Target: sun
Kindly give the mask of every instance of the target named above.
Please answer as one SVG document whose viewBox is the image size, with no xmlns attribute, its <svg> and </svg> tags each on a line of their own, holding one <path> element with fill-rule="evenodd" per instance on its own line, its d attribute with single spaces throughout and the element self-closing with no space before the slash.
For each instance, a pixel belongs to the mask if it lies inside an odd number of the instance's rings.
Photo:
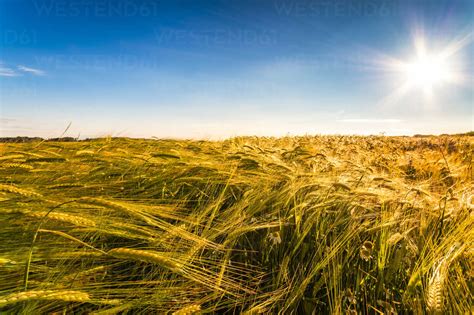
<svg viewBox="0 0 474 315">
<path fill-rule="evenodd" d="M 410 86 L 420 88 L 426 91 L 432 90 L 434 86 L 449 82 L 452 76 L 452 72 L 446 60 L 438 56 L 423 55 L 425 56 L 418 56 L 414 61 L 404 64 L 403 71 L 407 82 Z"/>
<path fill-rule="evenodd" d="M 421 89 L 426 93 L 431 94 L 434 88 L 439 88 L 448 83 L 453 83 L 455 76 L 455 68 L 452 64 L 453 58 L 452 49 L 448 48 L 438 50 L 434 52 L 427 51 L 426 40 L 421 37 L 415 38 L 415 48 L 416 56 L 410 61 L 400 61 L 398 71 L 403 74 L 405 81 L 405 86 L 409 89 Z"/>
</svg>

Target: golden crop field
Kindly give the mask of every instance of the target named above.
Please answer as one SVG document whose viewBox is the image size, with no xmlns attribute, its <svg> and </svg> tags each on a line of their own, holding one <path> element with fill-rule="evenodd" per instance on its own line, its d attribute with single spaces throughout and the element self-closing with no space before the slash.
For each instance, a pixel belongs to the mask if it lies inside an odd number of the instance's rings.
<svg viewBox="0 0 474 315">
<path fill-rule="evenodd" d="M 474 136 L 408 137 L 309 136 L 274 138 L 235 138 L 224 141 L 145 140 L 114 138 L 75 142 L 0 143 L 0 314 L 154 314 L 159 313 L 180 314 L 233 313 L 257 314 L 382 313 L 448 313 L 467 314 L 473 312 L 474 213 L 472 156 Z"/>
</svg>

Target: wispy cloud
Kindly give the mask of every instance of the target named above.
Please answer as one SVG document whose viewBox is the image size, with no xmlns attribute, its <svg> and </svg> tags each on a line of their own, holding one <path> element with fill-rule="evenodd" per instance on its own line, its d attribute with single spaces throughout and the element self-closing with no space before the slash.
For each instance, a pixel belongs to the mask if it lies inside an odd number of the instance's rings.
<svg viewBox="0 0 474 315">
<path fill-rule="evenodd" d="M 337 120 L 338 122 L 357 123 L 399 123 L 403 122 L 403 120 L 397 119 L 340 119 L 342 120 Z"/>
<path fill-rule="evenodd" d="M 42 76 L 45 75 L 45 72 L 42 70 L 29 67 L 22 65 L 17 66 L 18 70 L 38 76 Z"/>
<path fill-rule="evenodd" d="M 22 74 L 27 74 L 37 76 L 42 76 L 46 75 L 46 72 L 42 70 L 30 67 L 23 65 L 19 65 L 15 67 L 17 68 L 10 66 L 5 66 L 1 61 L 0 64 L 0 77 L 16 77 L 24 75 Z"/>
<path fill-rule="evenodd" d="M 0 62 L 0 76 L 7 77 L 14 77 L 20 75 L 17 72 L 10 68 L 3 66 Z"/>
</svg>

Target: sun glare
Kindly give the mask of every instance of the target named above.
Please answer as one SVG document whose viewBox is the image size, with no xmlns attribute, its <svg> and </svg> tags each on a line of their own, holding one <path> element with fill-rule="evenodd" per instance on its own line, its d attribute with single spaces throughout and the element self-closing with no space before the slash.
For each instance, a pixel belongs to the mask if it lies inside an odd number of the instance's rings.
<svg viewBox="0 0 474 315">
<path fill-rule="evenodd" d="M 406 79 L 411 86 L 418 87 L 427 90 L 432 89 L 434 85 L 445 83 L 443 82 L 448 82 L 451 75 L 449 67 L 446 62 L 446 61 L 439 57 L 434 56 L 420 56 L 413 62 L 408 63 L 404 65 L 404 72 L 406 76 Z"/>
</svg>

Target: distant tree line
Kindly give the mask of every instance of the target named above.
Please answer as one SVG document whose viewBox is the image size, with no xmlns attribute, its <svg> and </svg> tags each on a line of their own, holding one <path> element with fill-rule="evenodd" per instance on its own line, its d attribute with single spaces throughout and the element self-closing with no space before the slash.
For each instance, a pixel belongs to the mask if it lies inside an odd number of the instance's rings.
<svg viewBox="0 0 474 315">
<path fill-rule="evenodd" d="M 79 140 L 77 139 L 72 137 L 68 137 L 52 138 L 46 139 L 39 137 L 29 137 L 20 136 L 16 137 L 0 137 L 0 143 L 17 143 L 38 142 L 42 141 L 51 142 L 75 142 Z"/>
</svg>

